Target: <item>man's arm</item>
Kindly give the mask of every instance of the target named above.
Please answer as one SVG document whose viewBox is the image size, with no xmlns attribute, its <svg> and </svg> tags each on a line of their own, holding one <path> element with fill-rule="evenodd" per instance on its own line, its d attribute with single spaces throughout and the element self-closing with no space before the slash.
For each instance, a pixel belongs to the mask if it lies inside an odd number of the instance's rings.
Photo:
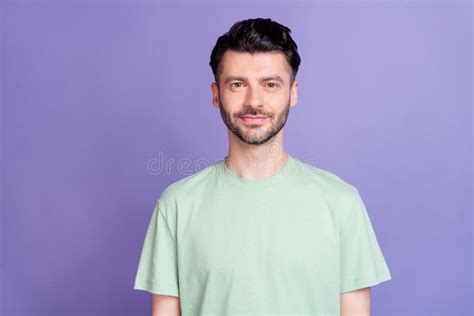
<svg viewBox="0 0 474 316">
<path fill-rule="evenodd" d="M 357 290 L 340 294 L 340 316 L 371 316 L 370 287 Z"/>
<path fill-rule="evenodd" d="M 180 302 L 179 297 L 167 295 L 152 294 L 152 316 L 180 316 Z"/>
</svg>

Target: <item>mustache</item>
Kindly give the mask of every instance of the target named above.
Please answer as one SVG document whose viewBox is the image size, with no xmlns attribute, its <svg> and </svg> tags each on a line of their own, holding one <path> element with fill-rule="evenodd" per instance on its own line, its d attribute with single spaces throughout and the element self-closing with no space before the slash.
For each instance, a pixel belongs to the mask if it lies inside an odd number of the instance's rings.
<svg viewBox="0 0 474 316">
<path fill-rule="evenodd" d="M 260 115 L 265 116 L 272 117 L 272 114 L 263 112 L 257 109 L 250 109 L 243 112 L 236 113 L 236 116 L 239 117 L 245 115 Z"/>
</svg>

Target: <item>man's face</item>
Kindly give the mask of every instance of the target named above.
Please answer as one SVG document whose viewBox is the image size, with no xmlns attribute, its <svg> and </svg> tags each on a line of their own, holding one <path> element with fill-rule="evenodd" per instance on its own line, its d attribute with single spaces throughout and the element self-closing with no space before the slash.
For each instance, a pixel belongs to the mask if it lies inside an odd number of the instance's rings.
<svg viewBox="0 0 474 316">
<path fill-rule="evenodd" d="M 284 126 L 288 116 L 290 107 L 296 105 L 297 99 L 297 81 L 290 86 L 290 68 L 282 52 L 269 52 L 252 54 L 232 51 L 228 50 L 224 55 L 221 61 L 221 72 L 218 78 L 220 84 L 212 83 L 211 87 L 213 92 L 213 103 L 215 107 L 219 107 L 222 119 L 230 131 L 242 141 L 248 144 L 259 145 L 265 143 L 277 135 Z"/>
</svg>

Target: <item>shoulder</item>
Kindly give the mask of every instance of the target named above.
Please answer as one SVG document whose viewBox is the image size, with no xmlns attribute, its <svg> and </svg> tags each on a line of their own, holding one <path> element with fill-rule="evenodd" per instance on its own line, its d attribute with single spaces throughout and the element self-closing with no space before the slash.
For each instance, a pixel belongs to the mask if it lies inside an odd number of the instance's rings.
<svg viewBox="0 0 474 316">
<path fill-rule="evenodd" d="M 352 199 L 359 194 L 358 189 L 352 183 L 331 171 L 302 161 L 298 159 L 296 159 L 297 174 L 299 175 L 301 180 L 309 185 L 312 185 L 316 187 L 329 197 L 338 198 L 345 198 Z"/>
<path fill-rule="evenodd" d="M 298 164 L 300 168 L 299 181 L 312 188 L 315 196 L 319 199 L 323 199 L 325 203 L 329 208 L 337 221 L 339 227 L 342 227 L 353 212 L 352 211 L 356 202 L 361 200 L 360 193 L 356 186 L 340 176 L 326 169 L 302 162 L 298 160 Z"/>
<path fill-rule="evenodd" d="M 194 196 L 199 193 L 200 188 L 205 188 L 208 181 L 211 181 L 213 177 L 216 173 L 216 163 L 212 163 L 202 169 L 180 179 L 166 186 L 162 191 L 158 199 L 157 203 L 160 204 L 163 209 L 171 208 L 176 205 L 178 201 L 181 201 L 192 198 Z"/>
</svg>

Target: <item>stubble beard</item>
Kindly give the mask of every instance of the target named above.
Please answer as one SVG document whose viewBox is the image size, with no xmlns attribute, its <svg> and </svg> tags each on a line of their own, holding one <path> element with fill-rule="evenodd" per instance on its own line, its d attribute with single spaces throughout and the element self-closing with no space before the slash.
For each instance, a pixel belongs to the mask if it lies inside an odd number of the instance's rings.
<svg viewBox="0 0 474 316">
<path fill-rule="evenodd" d="M 288 102 L 284 110 L 280 113 L 275 114 L 262 112 L 260 109 L 250 109 L 240 112 L 234 114 L 234 120 L 236 121 L 240 120 L 240 116 L 245 115 L 264 115 L 269 116 L 267 120 L 270 120 L 272 126 L 263 131 L 264 127 L 261 125 L 256 124 L 246 125 L 250 131 L 246 131 L 238 124 L 234 124 L 231 118 L 231 114 L 225 110 L 219 95 L 219 107 L 222 119 L 229 130 L 244 143 L 251 145 L 260 145 L 266 143 L 278 134 L 285 125 L 289 115 L 290 107 L 290 99 Z"/>
</svg>

